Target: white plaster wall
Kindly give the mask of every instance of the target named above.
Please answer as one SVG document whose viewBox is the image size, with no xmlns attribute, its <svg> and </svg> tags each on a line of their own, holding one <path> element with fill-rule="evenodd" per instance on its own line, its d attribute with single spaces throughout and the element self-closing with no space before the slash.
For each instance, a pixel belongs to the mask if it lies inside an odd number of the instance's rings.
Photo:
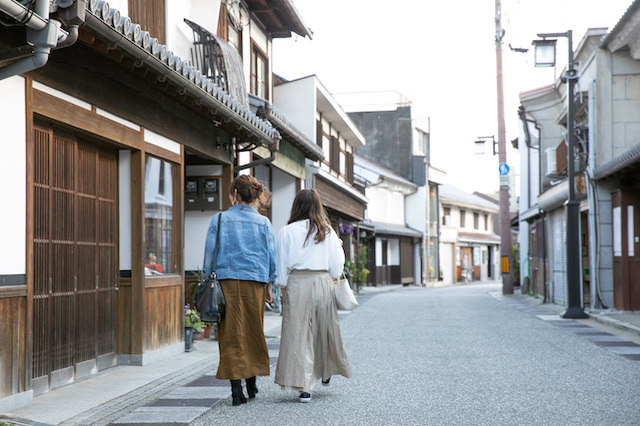
<svg viewBox="0 0 640 426">
<path fill-rule="evenodd" d="M 388 265 L 400 265 L 400 243 L 398 239 L 388 239 L 388 248 L 389 252 L 388 259 Z"/>
<path fill-rule="evenodd" d="M 274 92 L 273 99 L 275 105 L 294 126 L 312 141 L 316 142 L 316 99 L 315 76 L 311 76 L 274 87 Z"/>
<path fill-rule="evenodd" d="M 185 270 L 198 270 L 202 268 L 206 236 L 207 231 L 211 220 L 217 211 L 185 211 L 185 241 L 184 254 Z"/>
<path fill-rule="evenodd" d="M 427 195 L 427 187 L 419 187 L 415 193 L 407 196 L 405 199 L 405 216 L 407 225 L 422 232 L 426 232 L 427 228 L 426 203 Z"/>
<path fill-rule="evenodd" d="M 202 268 L 206 235 L 210 222 L 216 211 L 193 211 L 189 210 L 184 212 L 184 225 L 185 231 L 184 254 L 185 270 L 198 270 Z M 186 169 L 186 176 L 221 176 L 223 169 L 221 165 L 202 165 L 200 166 L 188 166 Z M 226 197 L 228 193 L 228 188 L 221 188 L 221 197 Z"/>
<path fill-rule="evenodd" d="M 4 182 L 0 187 L 0 198 L 5 206 L 0 211 L 0 274 L 24 274 L 26 270 L 26 155 L 25 82 L 24 78 L 17 76 L 0 81 L 0 127 L 2 134 L 0 145 L 0 157 L 3 161 L 0 170 L 0 182 Z"/>
<path fill-rule="evenodd" d="M 386 189 L 374 186 L 366 189 L 366 196 L 369 202 L 367 207 L 369 219 L 376 222 L 404 225 L 404 197 L 401 193 L 390 191 Z"/>
<path fill-rule="evenodd" d="M 119 162 L 118 166 L 119 180 L 119 270 L 131 270 L 131 260 L 132 256 L 131 249 L 132 245 L 131 240 L 131 152 L 127 150 L 121 150 L 119 153 Z"/>
<path fill-rule="evenodd" d="M 440 254 L 439 252 L 441 270 L 442 270 L 443 279 L 442 283 L 446 285 L 453 283 L 453 269 L 454 265 L 453 258 L 453 253 L 454 243 L 441 243 L 440 246 Z"/>
<path fill-rule="evenodd" d="M 522 284 L 525 277 L 530 277 L 529 264 L 529 232 L 529 224 L 525 221 L 521 221 L 519 224 L 518 240 L 519 248 L 520 276 L 520 283 Z"/>
<path fill-rule="evenodd" d="M 375 242 L 375 265 L 377 266 L 381 266 L 382 264 L 382 240 L 376 237 Z"/>
<path fill-rule="evenodd" d="M 281 229 L 286 225 L 289 219 L 292 204 L 296 194 L 296 179 L 292 176 L 285 173 L 276 168 L 272 168 L 272 188 L 273 192 L 272 199 L 272 222 L 274 233 L 276 237 Z"/>
<path fill-rule="evenodd" d="M 191 62 L 191 56 L 190 52 L 193 44 L 193 32 L 189 26 L 184 22 L 184 17 L 205 28 L 212 33 L 216 34 L 220 4 L 220 0 L 191 0 L 189 1 L 170 1 L 166 2 L 166 40 L 167 48 L 180 57 L 183 61 L 187 61 Z"/>
</svg>

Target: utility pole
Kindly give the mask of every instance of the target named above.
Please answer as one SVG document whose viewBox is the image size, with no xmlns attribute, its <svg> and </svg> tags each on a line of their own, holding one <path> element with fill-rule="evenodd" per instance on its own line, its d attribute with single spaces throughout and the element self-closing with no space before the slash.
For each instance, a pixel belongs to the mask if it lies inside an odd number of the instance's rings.
<svg viewBox="0 0 640 426">
<path fill-rule="evenodd" d="M 506 133 L 504 113 L 503 63 L 502 62 L 502 40 L 504 35 L 504 31 L 501 25 L 501 0 L 495 0 L 495 23 L 496 31 L 495 35 L 496 55 L 497 95 L 498 127 L 498 153 L 501 173 L 500 178 L 499 205 L 499 220 L 501 247 L 502 294 L 513 294 L 513 282 L 511 274 L 511 236 L 509 208 L 509 185 L 506 149 Z"/>
</svg>

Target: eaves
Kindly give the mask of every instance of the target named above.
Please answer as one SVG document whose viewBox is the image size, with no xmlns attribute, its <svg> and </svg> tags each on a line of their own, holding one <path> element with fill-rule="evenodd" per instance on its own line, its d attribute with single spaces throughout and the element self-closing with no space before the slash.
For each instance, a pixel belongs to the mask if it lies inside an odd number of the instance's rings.
<svg viewBox="0 0 640 426">
<path fill-rule="evenodd" d="M 111 50 L 116 49 L 129 57 L 134 62 L 134 67 L 148 69 L 151 78 L 155 79 L 156 84 L 166 87 L 171 86 L 171 91 L 175 93 L 176 100 L 204 115 L 242 141 L 269 147 L 281 138 L 280 133 L 267 121 L 262 119 L 219 87 L 210 79 L 202 75 L 200 71 L 172 53 L 165 45 L 161 45 L 139 26 L 126 17 L 121 17 L 117 10 L 90 6 L 95 2 L 89 2 L 83 27 L 108 43 Z"/>
<path fill-rule="evenodd" d="M 286 139 L 302 152 L 305 156 L 313 161 L 320 161 L 325 158 L 324 151 L 315 143 L 306 136 L 293 125 L 289 121 L 276 106 L 272 104 L 268 101 L 253 95 L 249 94 L 249 100 L 251 105 L 256 108 L 257 115 L 273 124 L 275 128 L 279 131 L 282 137 Z"/>
<path fill-rule="evenodd" d="M 623 172 L 629 168 L 640 164 L 640 143 L 629 149 L 619 156 L 602 164 L 601 166 L 595 168 L 593 175 L 595 180 L 604 179 Z"/>
</svg>

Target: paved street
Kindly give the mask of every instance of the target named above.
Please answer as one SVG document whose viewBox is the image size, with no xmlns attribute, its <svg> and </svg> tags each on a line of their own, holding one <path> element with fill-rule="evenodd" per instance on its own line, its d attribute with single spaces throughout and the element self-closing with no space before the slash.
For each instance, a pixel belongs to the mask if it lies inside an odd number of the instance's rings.
<svg viewBox="0 0 640 426">
<path fill-rule="evenodd" d="M 299 404 L 296 392 L 279 390 L 272 378 L 259 378 L 260 393 L 254 401 L 239 407 L 232 407 L 229 399 L 222 401 L 190 424 L 197 425 L 224 424 L 267 424 L 272 425 L 329 424 L 566 425 L 623 425 L 640 424 L 640 366 L 638 346 L 631 342 L 570 320 L 559 321 L 551 312 L 523 306 L 501 296 L 499 285 L 491 284 L 430 289 L 420 288 L 401 288 L 373 296 L 341 321 L 346 347 L 354 367 L 354 377 L 349 380 L 339 377 L 332 380 L 330 387 L 316 386 L 311 404 Z"/>
</svg>

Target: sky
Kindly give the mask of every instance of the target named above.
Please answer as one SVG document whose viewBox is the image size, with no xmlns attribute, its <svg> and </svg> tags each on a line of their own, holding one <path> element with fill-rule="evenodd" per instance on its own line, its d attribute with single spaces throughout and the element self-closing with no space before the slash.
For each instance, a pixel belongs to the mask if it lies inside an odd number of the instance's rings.
<svg viewBox="0 0 640 426">
<path fill-rule="evenodd" d="M 446 172 L 446 182 L 468 192 L 496 192 L 499 186 L 498 157 L 491 155 L 491 143 L 486 143 L 486 155 L 475 154 L 474 142 L 478 136 L 497 136 L 496 58 L 495 35 L 495 0 L 436 1 L 432 0 L 293 0 L 304 22 L 314 33 L 312 40 L 294 35 L 291 39 L 279 39 L 274 42 L 273 71 L 286 79 L 291 80 L 315 74 L 327 89 L 339 99 L 341 93 L 384 91 L 397 91 L 412 102 L 415 124 L 425 129 L 429 122 L 431 134 L 431 164 Z M 519 93 L 553 83 L 566 64 L 568 48 L 565 40 L 558 41 L 557 68 L 534 68 L 532 43 L 537 33 L 573 31 L 575 49 L 588 28 L 613 28 L 631 4 L 630 0 L 502 0 L 504 97 L 507 145 L 519 135 L 518 107 Z M 512 175 L 519 175 L 517 150 L 508 147 L 507 162 Z M 514 47 L 531 49 L 526 54 L 510 51 L 509 44 Z"/>
</svg>

